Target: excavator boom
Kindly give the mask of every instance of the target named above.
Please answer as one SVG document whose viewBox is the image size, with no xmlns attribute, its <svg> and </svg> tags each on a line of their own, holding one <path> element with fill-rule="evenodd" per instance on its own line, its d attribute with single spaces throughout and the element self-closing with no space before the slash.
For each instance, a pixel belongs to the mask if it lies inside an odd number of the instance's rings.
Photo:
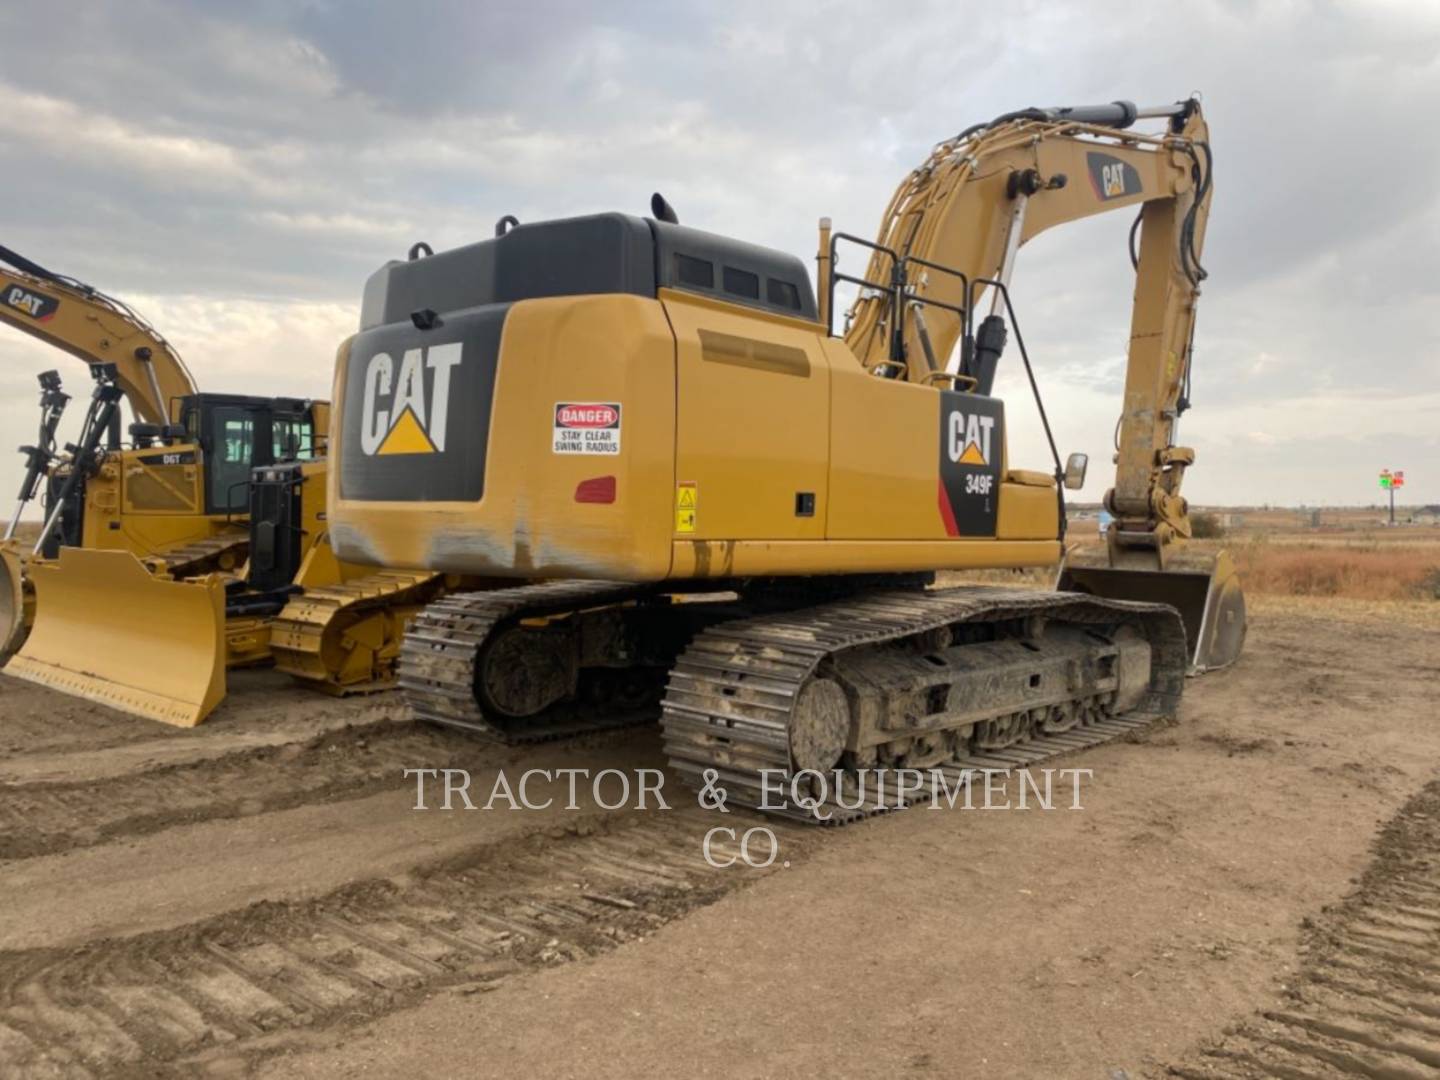
<svg viewBox="0 0 1440 1080">
<path fill-rule="evenodd" d="M 1144 110 L 1125 102 L 1074 109 L 1027 109 L 1004 115 L 945 141 L 899 186 L 884 216 L 860 294 L 849 312 L 845 340 L 871 370 L 921 383 L 952 377 L 958 386 L 989 394 L 1006 344 L 1010 278 L 1021 246 L 1046 229 L 1113 210 L 1138 208 L 1130 239 L 1136 280 L 1120 421 L 1117 428 L 1115 481 L 1104 502 L 1114 519 L 1103 550 L 1069 549 L 1058 586 L 1114 598 L 1157 600 L 1175 605 L 1185 619 L 1193 670 L 1222 667 L 1237 658 L 1245 632 L 1243 597 L 1229 557 L 1180 549 L 1192 532 L 1180 482 L 1196 454 L 1175 442 L 1179 418 L 1188 407 L 1195 316 L 1205 272 L 1200 259 L 1214 182 L 1209 133 L 1198 103 L 1194 99 Z M 822 238 L 822 291 L 832 294 L 835 280 L 858 281 L 839 272 L 835 240 Z M 1144 120 L 1165 120 L 1165 132 L 1143 135 L 1132 126 Z"/>
<path fill-rule="evenodd" d="M 179 419 L 175 411 L 181 398 L 197 394 L 196 384 L 176 351 L 161 334 L 124 303 L 76 280 L 50 271 L 6 247 L 0 246 L 0 267 L 0 321 L 75 356 L 91 365 L 114 364 L 115 380 L 138 419 L 150 425 L 166 426 Z"/>
</svg>

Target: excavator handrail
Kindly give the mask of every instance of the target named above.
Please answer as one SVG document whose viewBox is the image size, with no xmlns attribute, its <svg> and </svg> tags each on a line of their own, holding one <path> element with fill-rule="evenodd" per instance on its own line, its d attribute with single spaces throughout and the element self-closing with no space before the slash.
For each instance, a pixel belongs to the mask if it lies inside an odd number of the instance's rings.
<svg viewBox="0 0 1440 1080">
<path fill-rule="evenodd" d="M 911 279 L 908 269 L 912 264 L 951 275 L 959 279 L 966 296 L 970 295 L 969 278 L 963 271 L 944 264 L 908 254 L 901 255 L 889 247 L 845 232 L 836 232 L 830 237 L 829 260 L 826 284 L 828 291 L 826 310 L 831 320 L 826 333 L 834 337 L 833 324 L 835 284 L 842 281 L 885 294 L 892 313 L 892 321 L 898 330 L 901 320 L 896 316 L 911 304 L 933 305 L 956 313 L 961 319 L 963 336 L 968 336 L 970 321 L 970 305 L 958 305 L 934 298 L 920 298 L 909 294 Z M 843 240 L 888 255 L 892 261 L 892 280 L 886 284 L 838 271 L 838 243 Z M 902 359 L 903 343 L 901 336 L 892 332 L 889 361 L 876 366 L 902 366 L 908 369 L 908 363 Z"/>
<path fill-rule="evenodd" d="M 892 266 L 898 265 L 900 257 L 896 252 L 885 246 L 849 233 L 837 232 L 832 235 L 829 250 L 830 270 L 828 284 L 827 311 L 830 315 L 830 325 L 826 326 L 828 336 L 834 336 L 833 326 L 834 298 L 836 283 L 842 281 L 854 284 L 863 289 L 873 289 L 889 294 L 893 287 L 893 281 L 888 284 L 877 283 L 866 278 L 843 273 L 838 270 L 838 243 L 843 240 L 866 247 L 890 257 Z"/>
</svg>

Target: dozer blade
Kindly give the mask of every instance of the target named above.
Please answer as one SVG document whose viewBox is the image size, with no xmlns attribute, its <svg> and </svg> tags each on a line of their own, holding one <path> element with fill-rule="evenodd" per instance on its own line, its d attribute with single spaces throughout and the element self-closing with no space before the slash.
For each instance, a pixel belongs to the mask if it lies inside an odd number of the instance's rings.
<svg viewBox="0 0 1440 1080">
<path fill-rule="evenodd" d="M 128 551 L 61 548 L 58 561 L 33 561 L 28 569 L 35 589 L 36 617 L 25 647 L 8 663 L 7 673 L 126 712 L 177 726 L 190 727 L 200 723 L 225 695 L 225 620 L 223 584 L 214 575 L 182 583 L 154 576 Z"/>
<path fill-rule="evenodd" d="M 6 663 L 25 642 L 33 615 L 33 596 L 28 585 L 23 558 L 13 541 L 0 545 L 0 664 Z"/>
<path fill-rule="evenodd" d="M 1068 551 L 1057 582 L 1057 590 L 1086 593 L 1104 598 L 1165 603 L 1178 610 L 1185 628 L 1191 674 L 1227 667 L 1239 657 L 1246 633 L 1246 605 L 1238 576 L 1228 552 L 1213 554 L 1185 550 L 1167 555 L 1164 569 L 1113 567 L 1105 546 L 1086 546 Z"/>
</svg>

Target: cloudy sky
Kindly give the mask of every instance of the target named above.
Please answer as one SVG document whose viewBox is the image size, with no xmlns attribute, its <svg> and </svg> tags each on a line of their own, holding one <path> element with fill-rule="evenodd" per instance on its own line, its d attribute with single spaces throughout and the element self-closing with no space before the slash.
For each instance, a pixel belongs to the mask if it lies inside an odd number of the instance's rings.
<svg viewBox="0 0 1440 1080">
<path fill-rule="evenodd" d="M 349 3 L 309 0 L 174 4 L 136 1 L 77 5 L 62 15 L 24 4 L 0 4 L 0 244 L 131 301 L 179 347 L 204 389 L 325 396 L 336 344 L 355 327 L 364 277 L 419 238 L 439 249 L 485 237 L 504 212 L 526 220 L 607 209 L 646 213 L 650 191 L 663 190 L 686 223 L 812 256 L 817 217 L 871 235 L 893 188 L 939 138 L 1011 108 L 1131 99 L 1146 105 L 1201 92 L 1212 130 L 1216 180 L 1197 342 L 1193 401 L 1181 435 L 1198 453 L 1185 490 L 1196 503 L 1351 504 L 1377 501 L 1380 468 L 1406 469 L 1405 502 L 1440 502 L 1440 5 L 1429 0 L 1120 2 L 758 3 L 595 4 L 560 0 Z M 1092 453 L 1091 499 L 1108 487 L 1109 445 L 1119 406 L 1132 280 L 1124 245 L 1129 216 L 1117 213 L 1048 233 L 1022 250 L 1012 290 L 1062 448 Z M 33 439 L 36 371 L 57 366 L 78 394 L 89 384 L 80 363 L 0 327 L 0 499 L 19 485 L 18 444 Z M 999 389 L 1011 399 L 1012 462 L 1045 464 L 1025 389 L 1011 366 Z"/>
</svg>

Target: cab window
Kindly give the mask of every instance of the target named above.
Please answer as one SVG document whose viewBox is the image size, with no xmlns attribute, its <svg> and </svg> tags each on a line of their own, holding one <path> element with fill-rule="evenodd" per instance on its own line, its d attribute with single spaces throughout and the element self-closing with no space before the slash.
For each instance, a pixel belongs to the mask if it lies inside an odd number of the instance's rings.
<svg viewBox="0 0 1440 1080">
<path fill-rule="evenodd" d="M 314 454 L 311 423 L 306 419 L 277 417 L 273 421 L 273 456 L 275 461 L 284 461 L 313 458 Z"/>
<path fill-rule="evenodd" d="M 213 512 L 246 511 L 248 507 L 248 490 L 255 437 L 253 416 L 249 411 L 236 407 L 220 406 L 212 411 L 210 451 L 206 464 Z"/>
</svg>

